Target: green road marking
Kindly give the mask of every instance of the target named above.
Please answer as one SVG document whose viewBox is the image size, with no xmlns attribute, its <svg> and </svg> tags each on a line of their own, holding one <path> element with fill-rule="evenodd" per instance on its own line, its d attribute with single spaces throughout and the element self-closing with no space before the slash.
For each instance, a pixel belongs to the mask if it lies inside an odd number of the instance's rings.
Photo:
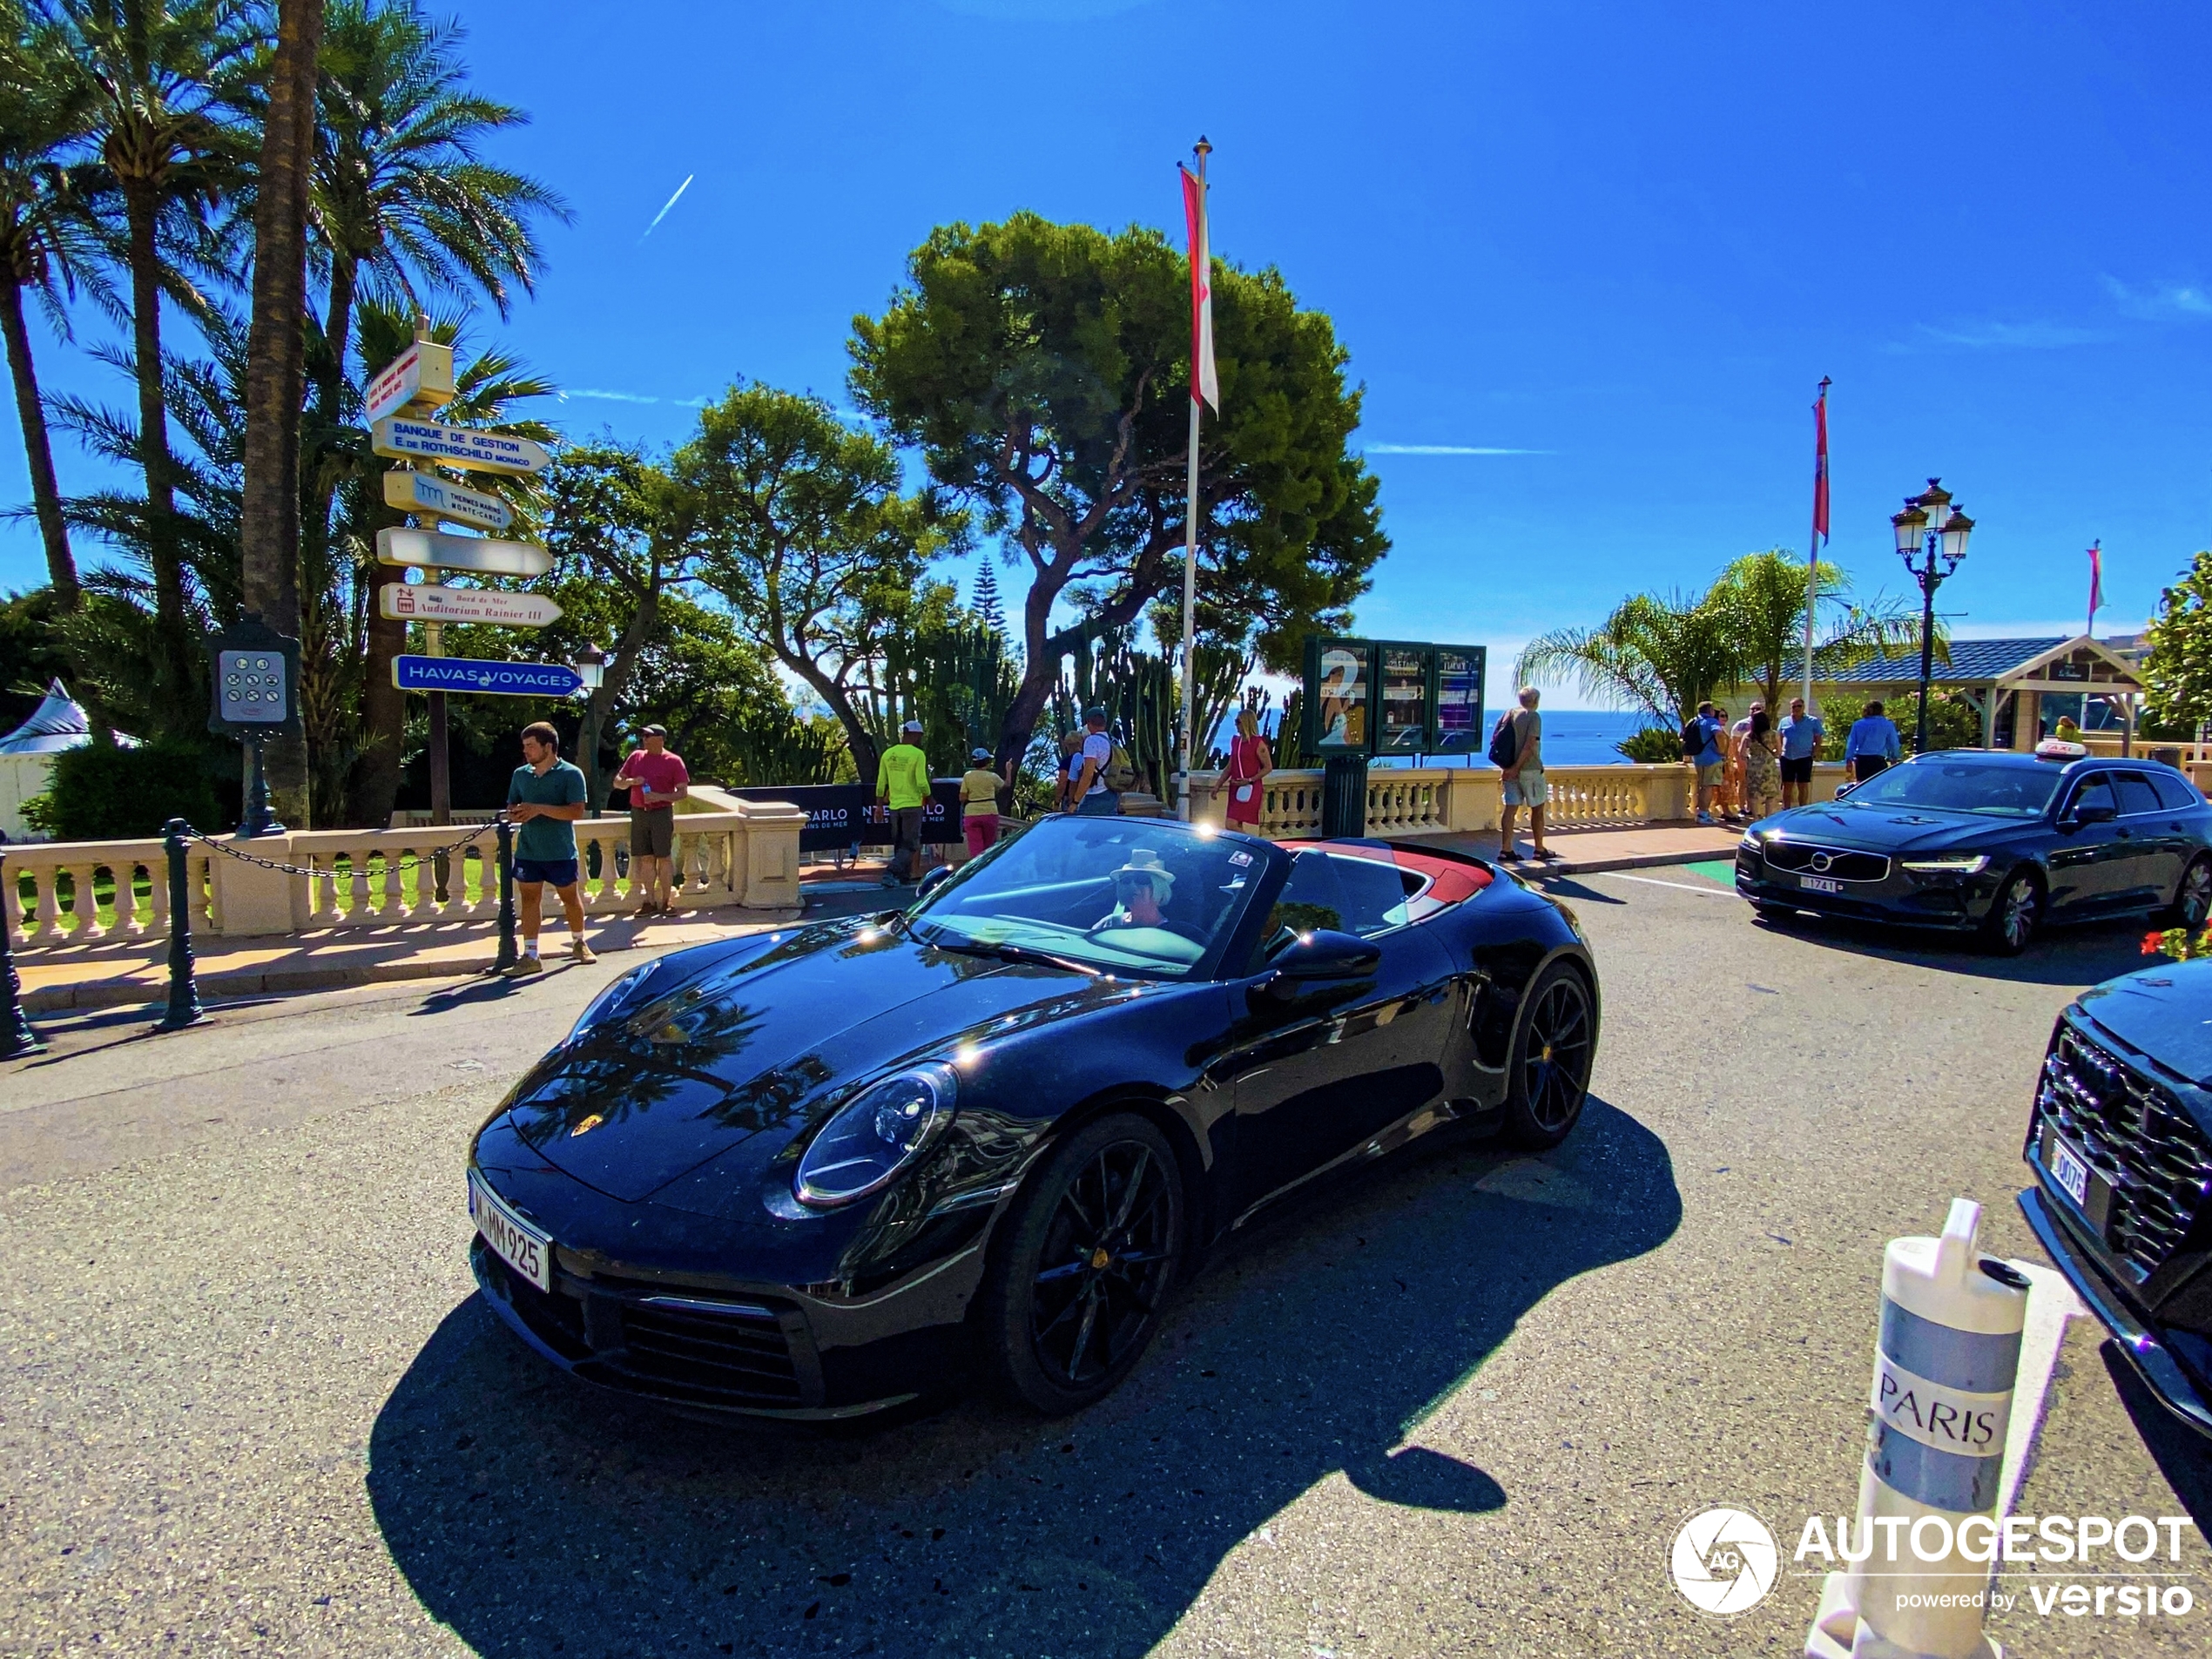
<svg viewBox="0 0 2212 1659">
<path fill-rule="evenodd" d="M 1736 866 L 1733 859 L 1703 861 L 1678 867 L 1684 870 L 1722 886 L 1733 887 Z"/>
</svg>

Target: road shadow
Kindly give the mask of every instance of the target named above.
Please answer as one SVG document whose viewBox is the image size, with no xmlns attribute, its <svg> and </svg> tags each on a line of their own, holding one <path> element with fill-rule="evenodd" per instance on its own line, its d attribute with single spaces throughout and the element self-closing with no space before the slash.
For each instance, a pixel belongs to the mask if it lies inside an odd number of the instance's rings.
<svg viewBox="0 0 2212 1659">
<path fill-rule="evenodd" d="M 2020 955 L 2008 958 L 1991 954 L 1969 936 L 1919 934 L 1869 922 L 1799 914 L 1790 921 L 1755 919 L 1752 925 L 1825 948 L 1979 978 L 2030 984 L 2074 986 L 2094 984 L 2154 964 L 2141 954 L 2141 943 L 2153 924 L 2142 917 L 2054 927 L 2043 930 Z"/>
<path fill-rule="evenodd" d="M 1512 1497 L 1483 1471 L 1409 1440 L 1535 1304 L 1561 1282 L 1656 1249 L 1679 1224 L 1682 1206 L 1666 1150 L 1653 1133 L 1595 1098 L 1569 1142 L 1541 1158 L 1449 1147 L 1381 1170 L 1223 1251 L 1183 1298 L 1161 1342 L 1120 1393 L 1082 1416 L 1046 1422 L 971 1399 L 927 1420 L 862 1433 L 800 1436 L 705 1426 L 630 1406 L 544 1367 L 473 1298 L 447 1317 L 392 1393 L 372 1433 L 368 1492 L 390 1554 L 428 1610 L 481 1654 L 499 1656 L 658 1653 L 1138 1656 L 1154 1648 L 1197 1596 L 1226 1554 L 1308 1489 L 1339 1474 L 1376 1501 L 1467 1514 L 1507 1508 Z"/>
<path fill-rule="evenodd" d="M 1574 901 L 1620 906 L 1625 906 L 1630 901 L 1617 895 L 1601 892 L 1570 875 L 1537 880 L 1534 884 L 1539 891 L 1548 896 Z"/>
<path fill-rule="evenodd" d="M 2195 1524 L 2201 1537 L 2212 1537 L 2212 1440 L 2197 1433 L 2160 1404 L 2112 1339 L 2101 1345 L 2100 1353 L 2119 1395 L 2152 1458 Z"/>
</svg>

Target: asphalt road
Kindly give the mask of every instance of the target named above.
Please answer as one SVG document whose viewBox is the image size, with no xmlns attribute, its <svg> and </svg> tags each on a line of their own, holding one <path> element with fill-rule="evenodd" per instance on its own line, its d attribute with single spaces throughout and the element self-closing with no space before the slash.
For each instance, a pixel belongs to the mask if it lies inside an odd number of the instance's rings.
<svg viewBox="0 0 2212 1659">
<path fill-rule="evenodd" d="M 1722 1501 L 1750 1508 L 1793 1546 L 1804 1516 L 1853 1507 L 1884 1239 L 1936 1229 L 1952 1195 L 1980 1198 L 1996 1249 L 2034 1253 L 2013 1204 L 2027 1096 L 2054 1015 L 2075 988 L 2138 965 L 2134 926 L 2056 936 L 2013 964 L 1822 929 L 1772 932 L 1693 875 L 1660 872 L 1560 883 L 1596 941 L 1607 1009 L 1593 1101 L 1575 1137 L 1544 1159 L 1446 1150 L 1383 1170 L 1219 1257 L 1127 1388 L 1080 1420 L 1045 1424 L 974 1402 L 894 1430 L 822 1439 L 723 1431 L 623 1406 L 547 1371 L 479 1306 L 464 1264 L 466 1139 L 524 1062 L 556 1037 L 617 962 L 494 990 L 391 987 L 230 1009 L 205 1028 L 150 1038 L 134 1015 L 55 1027 L 55 1054 L 0 1073 L 0 1652 L 596 1655 L 1554 1655 L 1797 1653 L 1818 1580 L 1785 1575 L 1763 1604 L 1724 1624 L 1687 1606 L 1667 1577 L 1668 1544 L 1685 1517 Z M 2212 1515 L 2212 1460 L 2114 1372 L 2094 1327 L 2074 1328 L 2021 1512 Z M 2196 1613 L 2177 1622 L 2002 1615 L 1993 1627 L 2013 1652 L 2040 1656 L 2204 1652 L 2212 1557 L 2189 1541 Z"/>
</svg>

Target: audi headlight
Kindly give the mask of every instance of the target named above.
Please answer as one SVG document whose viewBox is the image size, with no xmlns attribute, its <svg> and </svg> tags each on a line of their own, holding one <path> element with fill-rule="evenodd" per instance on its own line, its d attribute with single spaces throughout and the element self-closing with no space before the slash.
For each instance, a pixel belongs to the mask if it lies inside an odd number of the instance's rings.
<svg viewBox="0 0 2212 1659">
<path fill-rule="evenodd" d="M 595 995 L 579 1015 L 569 1035 L 569 1041 L 584 1033 L 616 1006 L 651 972 L 657 962 L 649 961 L 625 971 L 611 981 Z"/>
<path fill-rule="evenodd" d="M 1900 860 L 1903 869 L 1914 873 L 1968 876 L 1980 873 L 1991 863 L 1988 855 L 1973 855 L 1919 860 Z"/>
<path fill-rule="evenodd" d="M 846 1204 L 880 1190 L 940 1136 L 954 1116 L 957 1076 L 949 1065 L 933 1063 L 908 1069 L 863 1089 L 826 1123 L 802 1156 L 794 1183 L 794 1196 L 802 1203 L 822 1209 Z"/>
</svg>

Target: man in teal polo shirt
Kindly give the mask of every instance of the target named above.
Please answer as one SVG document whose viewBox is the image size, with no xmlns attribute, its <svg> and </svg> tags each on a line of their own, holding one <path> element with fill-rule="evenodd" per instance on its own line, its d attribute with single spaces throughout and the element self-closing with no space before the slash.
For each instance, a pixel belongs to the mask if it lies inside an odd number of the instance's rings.
<svg viewBox="0 0 2212 1659">
<path fill-rule="evenodd" d="M 538 938 L 543 886 L 553 885 L 562 903 L 571 936 L 569 960 L 583 964 L 597 960 L 585 940 L 577 848 L 573 825 L 588 813 L 586 780 L 578 767 L 560 759 L 558 731 L 542 721 L 527 726 L 521 736 L 525 763 L 512 773 L 505 817 L 519 827 L 515 844 L 515 874 L 523 954 L 507 972 L 516 978 L 543 972 Z"/>
</svg>

